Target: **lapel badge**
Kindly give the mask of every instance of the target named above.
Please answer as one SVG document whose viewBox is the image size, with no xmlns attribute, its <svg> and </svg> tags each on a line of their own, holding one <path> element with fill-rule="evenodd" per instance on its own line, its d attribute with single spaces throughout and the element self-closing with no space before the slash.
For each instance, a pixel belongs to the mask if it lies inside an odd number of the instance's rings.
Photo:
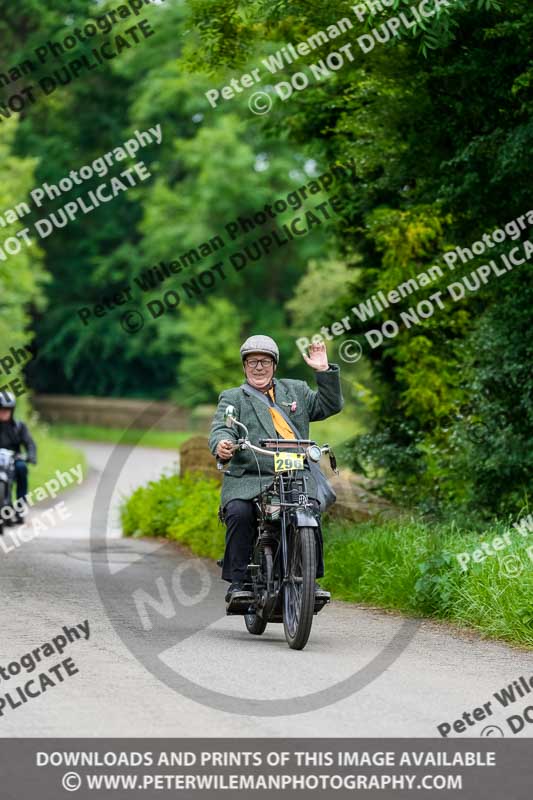
<svg viewBox="0 0 533 800">
<path fill-rule="evenodd" d="M 289 407 L 289 409 L 291 413 L 295 413 L 297 409 L 297 404 L 295 400 L 291 402 L 293 403 L 288 403 L 282 402 L 281 405 Z"/>
</svg>

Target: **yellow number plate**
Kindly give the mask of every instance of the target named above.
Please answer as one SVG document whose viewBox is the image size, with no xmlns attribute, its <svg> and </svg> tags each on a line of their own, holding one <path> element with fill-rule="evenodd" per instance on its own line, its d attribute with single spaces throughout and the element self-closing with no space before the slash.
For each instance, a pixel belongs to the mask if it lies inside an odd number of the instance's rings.
<svg viewBox="0 0 533 800">
<path fill-rule="evenodd" d="M 299 454 L 287 452 L 280 452 L 275 454 L 275 472 L 278 472 L 290 470 L 299 470 L 304 468 L 303 454 Z"/>
</svg>

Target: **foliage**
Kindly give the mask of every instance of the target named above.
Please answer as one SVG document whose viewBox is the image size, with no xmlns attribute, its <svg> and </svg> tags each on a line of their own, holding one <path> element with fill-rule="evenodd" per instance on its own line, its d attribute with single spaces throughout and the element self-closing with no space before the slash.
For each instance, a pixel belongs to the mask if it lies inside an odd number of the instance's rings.
<svg viewBox="0 0 533 800">
<path fill-rule="evenodd" d="M 171 261 L 213 237 L 223 236 L 226 248 L 222 253 L 227 280 L 214 288 L 214 295 L 238 297 L 239 325 L 244 329 L 250 308 L 250 325 L 283 339 L 287 321 L 282 308 L 307 260 L 318 254 L 324 236 L 320 230 L 297 247 L 294 243 L 280 250 L 270 265 L 266 259 L 238 273 L 229 264 L 226 257 L 266 231 L 266 225 L 231 239 L 224 226 L 240 217 L 247 218 L 309 178 L 300 171 L 305 158 L 282 141 L 270 142 L 260 127 L 247 125 L 228 109 L 220 108 L 215 115 L 207 113 L 203 93 L 211 84 L 203 75 L 186 74 L 179 60 L 180 46 L 189 25 L 182 6 L 162 4 L 144 10 L 157 35 L 66 86 L 35 106 L 21 122 L 17 148 L 22 152 L 31 151 L 38 161 L 36 183 L 57 184 L 62 177 L 119 145 L 137 131 L 161 124 L 164 141 L 138 153 L 153 177 L 150 181 L 115 198 L 112 206 L 104 204 L 41 242 L 53 278 L 48 288 L 49 311 L 36 315 L 35 324 L 41 357 L 33 376 L 34 387 L 49 392 L 50 373 L 54 375 L 54 390 L 65 393 L 164 398 L 188 392 L 189 368 L 179 369 L 180 354 L 187 349 L 189 333 L 183 322 L 190 301 L 181 285 L 217 262 L 217 254 L 182 273 L 152 292 L 142 293 L 133 280 L 144 270 L 163 261 Z M 132 305 L 145 315 L 145 327 L 134 335 L 126 335 L 119 324 L 124 308 L 115 309 L 83 326 L 77 312 L 80 308 L 94 306 L 129 285 L 132 289 Z M 177 312 L 152 320 L 145 306 L 169 289 L 177 290 L 183 302 Z M 84 195 L 109 179 L 95 176 L 71 195 Z M 81 11 L 65 22 L 57 35 L 64 35 L 84 17 Z M 224 384 L 209 387 L 212 401 Z M 118 174 L 128 163 L 115 167 L 110 174 Z M 128 28 L 128 19 L 119 27 Z"/>
<path fill-rule="evenodd" d="M 184 308 L 180 318 L 178 330 L 183 333 L 182 357 L 179 368 L 179 384 L 187 387 L 188 392 L 187 397 L 194 397 L 194 404 L 205 402 L 213 398 L 219 387 L 239 385 L 243 380 L 243 370 L 238 355 L 243 338 L 242 329 L 243 319 L 237 308 L 225 298 L 214 298 L 194 308 Z"/>
<path fill-rule="evenodd" d="M 279 339 L 285 376 L 310 378 L 294 346 L 294 338 L 319 330 L 380 291 L 384 292 L 440 263 L 443 251 L 480 240 L 483 235 L 528 211 L 533 133 L 532 73 L 529 46 L 533 32 L 533 11 L 527 0 L 455 0 L 425 22 L 364 54 L 355 39 L 411 4 L 411 0 L 397 0 L 358 23 L 346 3 L 325 4 L 316 0 L 191 0 L 153 5 L 144 11 L 158 35 L 69 84 L 12 121 L 0 122 L 0 155 L 5 166 L 0 208 L 9 208 L 42 181 L 53 183 L 121 143 L 135 131 L 161 124 L 163 142 L 139 153 L 153 178 L 78 220 L 10 260 L 0 263 L 3 313 L 0 334 L 25 343 L 30 316 L 40 355 L 28 373 L 35 390 L 85 394 L 174 398 L 183 403 L 214 401 L 221 388 L 240 381 L 239 340 L 252 332 L 266 332 Z M 363 336 L 459 276 L 443 265 L 443 279 L 360 323 L 351 313 L 352 329 L 346 334 L 365 345 L 365 363 L 342 365 L 347 383 L 373 413 L 372 431 L 351 445 L 353 464 L 386 479 L 386 490 L 396 498 L 432 512 L 516 513 L 529 502 L 533 402 L 527 369 L 533 351 L 530 313 L 533 290 L 527 264 L 489 283 L 464 301 L 447 304 L 430 318 L 371 349 Z M 249 113 L 247 91 L 212 109 L 204 92 L 225 85 L 286 44 L 300 42 L 348 13 L 355 21 L 349 34 L 354 60 L 283 103 L 277 100 L 264 118 Z M 237 272 L 227 258 L 264 234 L 272 225 L 250 225 L 231 236 L 227 223 L 246 219 L 329 167 L 354 161 L 357 175 L 334 189 L 342 199 L 343 213 L 310 236 L 296 239 Z M 0 1 L 4 69 L 23 60 L 42 41 L 63 37 L 97 8 L 89 1 L 24 0 L 16 6 Z M 142 293 L 133 281 L 143 268 L 174 259 L 219 235 L 225 246 L 150 292 Z M 126 285 L 133 286 L 133 306 L 146 314 L 145 326 L 133 336 L 120 327 L 120 308 L 83 326 L 76 310 L 101 302 Z M 222 260 L 226 277 L 199 299 L 187 297 L 182 284 Z M 178 290 L 182 302 L 175 311 L 151 320 L 145 305 L 168 289 Z M 333 42 L 279 71 L 275 80 L 284 80 L 337 47 Z M 286 211 L 274 221 L 280 225 L 305 211 Z M 79 189 L 80 195 L 109 179 L 96 178 Z M 467 274 L 485 261 L 478 256 L 462 269 Z M 508 242 L 489 251 L 492 259 L 509 249 Z M 481 424 L 485 433 L 481 439 L 471 433 Z M 520 380 L 518 393 L 509 379 Z"/>
<path fill-rule="evenodd" d="M 2 344 L 2 355 L 12 347 L 20 347 L 28 344 L 33 338 L 27 329 L 31 320 L 29 312 L 30 302 L 36 307 L 43 307 L 44 303 L 43 285 L 47 277 L 42 268 L 41 259 L 41 251 L 32 243 L 30 247 L 23 245 L 18 253 L 7 257 L 6 261 L 0 261 L 0 340 Z M 0 128 L 0 158 L 3 169 L 3 179 L 0 185 L 0 209 L 4 215 L 8 209 L 14 209 L 24 199 L 24 193 L 32 189 L 36 158 L 21 158 L 14 154 L 14 143 L 18 127 L 16 119 L 4 121 Z M 3 242 L 25 228 L 23 219 L 1 228 Z"/>
<path fill-rule="evenodd" d="M 489 231 L 528 211 L 531 170 L 526 163 L 533 139 L 531 119 L 531 76 L 526 43 L 533 30 L 533 13 L 526 2 L 455 4 L 423 32 L 356 58 L 332 80 L 294 96 L 284 118 L 295 141 L 325 141 L 330 159 L 355 158 L 359 177 L 349 198 L 353 223 L 338 231 L 340 247 L 347 258 L 359 257 L 357 277 L 337 307 L 337 318 L 378 291 L 387 291 L 440 260 L 442 252 L 456 245 L 468 246 Z M 374 470 L 386 475 L 390 492 L 426 509 L 456 512 L 463 504 L 477 513 L 517 511 L 523 506 L 530 467 L 531 434 L 529 424 L 503 437 L 500 424 L 487 406 L 478 409 L 489 432 L 482 448 L 473 443 L 467 428 L 481 418 L 473 412 L 466 426 L 457 419 L 445 433 L 439 421 L 467 401 L 475 410 L 480 385 L 489 386 L 496 376 L 494 358 L 491 369 L 482 370 L 474 355 L 481 337 L 478 331 L 491 327 L 493 352 L 503 354 L 510 374 L 519 371 L 531 359 L 530 293 L 526 266 L 516 280 L 512 274 L 489 284 L 468 300 L 448 307 L 368 353 L 377 380 L 374 437 L 360 441 L 355 467 L 365 453 Z M 374 328 L 437 289 L 445 289 L 450 274 L 446 266 L 444 280 L 438 284 L 356 326 L 356 334 Z M 306 4 L 294 40 L 309 27 L 317 30 L 324 17 L 315 4 Z M 532 411 L 531 393 L 523 392 L 520 406 L 524 418 L 529 421 Z M 516 403 L 509 386 L 500 399 L 508 409 Z M 514 331 L 521 331 L 522 349 L 507 347 L 516 337 Z M 468 264 L 468 272 L 484 262 L 479 257 Z M 504 248 L 495 248 L 490 257 L 497 258 Z M 524 292 L 529 302 L 515 301 Z M 495 77 L 487 92 L 488 74 Z"/>
<path fill-rule="evenodd" d="M 322 319 L 326 310 L 324 306 L 327 298 L 327 303 L 333 305 L 344 295 L 347 283 L 356 279 L 357 273 L 351 270 L 343 260 L 328 259 L 330 260 L 311 260 L 304 275 L 300 279 L 295 288 L 294 295 L 284 306 L 291 315 L 292 329 L 295 335 L 307 333 L 311 330 L 315 333 L 315 327 L 318 320 Z"/>
<path fill-rule="evenodd" d="M 471 553 L 483 541 L 489 542 L 504 532 L 503 524 L 492 524 L 479 535 L 468 529 L 459 529 L 455 524 L 432 526 L 413 519 L 385 523 L 371 522 L 358 526 L 356 533 L 348 524 L 330 523 L 325 530 L 325 553 L 326 574 L 322 583 L 339 599 L 370 604 L 418 615 L 431 616 L 475 628 L 487 635 L 526 645 L 533 646 L 533 607 L 524 598 L 530 597 L 533 586 L 533 564 L 527 552 L 528 539 L 513 539 L 512 547 L 477 563 L 471 562 L 463 572 L 456 555 L 465 552 Z M 505 558 L 512 554 L 520 564 L 518 577 L 507 573 Z"/>
<path fill-rule="evenodd" d="M 220 485 L 216 480 L 207 479 L 193 473 L 187 473 L 182 477 L 171 475 L 163 476 L 158 482 L 152 481 L 147 486 L 136 489 L 124 503 L 121 510 L 122 527 L 125 535 L 141 536 L 165 536 L 189 547 L 198 555 L 219 559 L 224 550 L 224 529 L 217 519 L 217 512 L 219 503 Z"/>
</svg>

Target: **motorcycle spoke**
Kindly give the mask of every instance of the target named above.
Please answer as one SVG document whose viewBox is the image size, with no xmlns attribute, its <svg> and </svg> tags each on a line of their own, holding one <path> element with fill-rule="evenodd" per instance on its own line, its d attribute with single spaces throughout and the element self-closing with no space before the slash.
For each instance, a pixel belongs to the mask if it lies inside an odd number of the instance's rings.
<svg viewBox="0 0 533 800">
<path fill-rule="evenodd" d="M 309 528 L 293 528 L 289 533 L 290 550 L 289 555 L 289 570 L 284 590 L 284 621 L 286 637 L 290 647 L 294 649 L 303 649 L 307 642 L 311 628 L 314 610 L 314 579 L 316 571 L 314 532 Z"/>
<path fill-rule="evenodd" d="M 296 538 L 291 555 L 291 564 L 289 580 L 287 587 L 288 590 L 287 607 L 289 628 L 293 636 L 299 624 L 302 600 L 302 592 L 303 584 L 300 542 Z"/>
</svg>

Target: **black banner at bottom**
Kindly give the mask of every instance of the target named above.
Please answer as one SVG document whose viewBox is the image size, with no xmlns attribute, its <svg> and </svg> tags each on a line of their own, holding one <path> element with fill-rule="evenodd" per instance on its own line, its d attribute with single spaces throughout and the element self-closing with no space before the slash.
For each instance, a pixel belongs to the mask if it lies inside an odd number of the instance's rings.
<svg viewBox="0 0 533 800">
<path fill-rule="evenodd" d="M 81 799 L 118 798 L 142 799 L 173 797 L 198 799 L 219 797 L 248 798 L 276 795 L 324 798 L 372 797 L 391 798 L 426 797 L 474 799 L 530 798 L 533 774 L 533 740 L 470 739 L 461 741 L 432 739 L 195 739 L 0 739 L 0 791 L 2 800 L 61 800 L 70 796 Z"/>
</svg>

